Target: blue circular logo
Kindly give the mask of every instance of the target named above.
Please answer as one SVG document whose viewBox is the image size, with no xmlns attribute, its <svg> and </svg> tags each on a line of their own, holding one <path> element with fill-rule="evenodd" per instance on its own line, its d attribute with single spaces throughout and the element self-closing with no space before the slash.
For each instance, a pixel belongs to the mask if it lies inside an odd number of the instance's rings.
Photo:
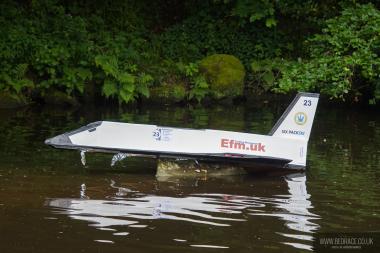
<svg viewBox="0 0 380 253">
<path fill-rule="evenodd" d="M 297 114 L 296 112 L 294 119 L 296 124 L 300 125 L 304 125 L 307 121 L 307 116 L 306 114 L 302 112 L 298 112 Z"/>
</svg>

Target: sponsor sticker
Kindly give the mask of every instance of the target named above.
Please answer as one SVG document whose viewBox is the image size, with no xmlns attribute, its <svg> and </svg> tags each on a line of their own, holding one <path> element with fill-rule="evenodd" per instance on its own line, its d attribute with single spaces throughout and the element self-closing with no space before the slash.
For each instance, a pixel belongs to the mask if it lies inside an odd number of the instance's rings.
<svg viewBox="0 0 380 253">
<path fill-rule="evenodd" d="M 169 128 L 157 128 L 153 131 L 152 135 L 155 140 L 160 141 L 170 141 L 172 133 L 173 130 Z"/>
<path fill-rule="evenodd" d="M 294 130 L 288 129 L 290 130 L 283 129 L 282 132 L 284 134 L 289 134 L 293 135 L 304 136 L 305 134 L 305 132 L 304 131 Z"/>
<path fill-rule="evenodd" d="M 240 141 L 231 139 L 227 139 L 223 138 L 224 139 L 221 139 L 220 145 L 222 148 L 226 148 L 238 150 L 244 150 L 258 152 L 266 152 L 265 149 L 265 145 L 264 145 L 261 143 L 251 143 L 253 142 Z"/>
<path fill-rule="evenodd" d="M 307 115 L 303 112 L 299 112 L 295 114 L 294 119 L 295 123 L 299 125 L 304 125 L 307 121 Z"/>
</svg>

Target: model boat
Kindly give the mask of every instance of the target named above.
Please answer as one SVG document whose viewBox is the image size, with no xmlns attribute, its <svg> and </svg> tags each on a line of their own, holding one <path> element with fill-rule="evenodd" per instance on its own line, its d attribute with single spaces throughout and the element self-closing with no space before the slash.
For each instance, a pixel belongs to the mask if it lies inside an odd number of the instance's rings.
<svg viewBox="0 0 380 253">
<path fill-rule="evenodd" d="M 218 130 L 177 128 L 163 126 L 103 121 L 94 122 L 80 128 L 46 140 L 45 143 L 56 148 L 75 149 L 84 151 L 120 153 L 128 155 L 139 155 L 160 158 L 193 159 L 199 161 L 223 163 L 245 166 L 264 166 L 294 169 L 303 169 L 306 165 L 308 143 L 319 98 L 319 94 L 311 93 L 298 93 L 271 131 L 266 135 Z"/>
</svg>

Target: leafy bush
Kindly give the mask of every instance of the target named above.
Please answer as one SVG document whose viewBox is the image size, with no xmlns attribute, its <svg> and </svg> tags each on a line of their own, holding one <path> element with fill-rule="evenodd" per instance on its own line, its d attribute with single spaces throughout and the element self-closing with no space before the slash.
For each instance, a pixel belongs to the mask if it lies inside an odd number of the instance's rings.
<svg viewBox="0 0 380 253">
<path fill-rule="evenodd" d="M 148 85 L 154 80 L 149 74 L 141 73 L 137 74 L 139 75 L 133 74 L 137 71 L 137 67 L 135 65 L 125 66 L 121 67 L 118 61 L 117 57 L 113 56 L 101 55 L 97 55 L 95 59 L 96 66 L 102 70 L 104 74 L 102 79 L 104 83 L 102 89 L 103 94 L 108 98 L 116 95 L 120 102 L 124 102 L 127 103 L 136 99 L 139 94 L 144 96 L 149 97 L 149 92 Z"/>
<path fill-rule="evenodd" d="M 268 91 L 273 90 L 275 83 L 280 77 L 284 67 L 282 59 L 275 58 L 275 59 L 254 60 L 251 64 L 251 69 L 252 73 L 248 83 L 248 88 L 254 88 L 256 92 L 259 90 Z M 256 88 L 251 86 L 256 85 Z"/>
<path fill-rule="evenodd" d="M 65 91 L 69 94 L 76 92 L 83 93 L 84 81 L 92 79 L 91 72 L 83 63 L 88 57 L 88 51 L 91 46 L 91 42 L 89 41 L 84 20 L 79 17 L 74 17 L 65 13 L 63 7 L 56 5 L 54 1 L 32 1 L 31 6 L 21 6 L 5 1 L 1 7 L 2 12 L 0 16 L 0 31 L 3 35 L 0 41 L 0 66 L 1 70 L 0 81 L 14 87 L 14 92 L 18 93 L 24 91 L 19 86 L 28 87 L 35 87 L 43 93 L 52 87 L 61 89 Z M 10 19 L 8 15 L 13 15 Z M 27 66 L 22 68 L 19 66 Z"/>
<path fill-rule="evenodd" d="M 180 73 L 186 77 L 187 81 L 190 85 L 189 99 L 196 99 L 199 103 L 209 92 L 209 86 L 204 76 L 200 73 L 199 68 L 199 64 L 198 62 L 196 63 L 190 63 L 186 65 L 182 63 L 177 63 L 177 66 Z"/>
<path fill-rule="evenodd" d="M 149 96 L 148 86 L 153 80 L 152 76 L 142 70 L 147 59 L 151 56 L 145 46 L 145 40 L 139 37 L 140 35 L 128 28 L 115 34 L 111 31 L 122 24 L 111 22 L 114 26 L 112 30 L 99 15 L 83 17 L 70 14 L 67 9 L 59 1 L 51 0 L 31 1 L 30 6 L 18 4 L 11 1 L 6 1 L 0 4 L 1 9 L 0 22 L 0 31 L 3 35 L 0 40 L 0 90 L 20 93 L 32 88 L 39 92 L 43 96 L 53 90 L 65 91 L 68 95 L 79 95 L 84 93 L 85 82 L 96 82 L 102 85 L 103 94 L 107 97 L 115 97 L 121 102 L 129 102 L 134 100 L 138 95 Z M 119 22 L 126 23 L 125 19 Z M 123 4 L 121 1 L 116 4 Z"/>
<path fill-rule="evenodd" d="M 34 83 L 30 80 L 26 78 L 25 77 L 28 68 L 28 64 L 18 64 L 15 68 L 11 69 L 8 70 L 8 72 L 2 71 L 0 74 L 0 90 L 4 91 L 9 92 L 12 94 L 14 93 L 18 94 L 22 92 L 27 88 L 32 88 L 34 87 Z"/>
<path fill-rule="evenodd" d="M 277 91 L 284 92 L 295 89 L 300 90 L 318 90 L 333 97 L 338 97 L 343 98 L 345 94 L 349 93 L 355 96 L 359 96 L 364 89 L 371 89 L 376 99 L 380 99 L 379 93 L 380 89 L 379 81 L 380 75 L 380 60 L 379 56 L 380 48 L 380 41 L 379 37 L 380 25 L 380 11 L 375 8 L 372 4 L 358 5 L 354 8 L 348 8 L 343 11 L 340 16 L 326 21 L 326 28 L 322 29 L 322 34 L 317 34 L 305 42 L 310 50 L 310 58 L 306 60 L 291 61 L 285 62 L 283 67 L 282 76 L 278 81 Z"/>
<path fill-rule="evenodd" d="M 199 101 L 211 94 L 210 86 L 199 71 L 199 60 L 213 54 L 230 54 L 240 59 L 246 68 L 252 70 L 248 75 L 248 85 L 264 91 L 319 90 L 333 97 L 342 97 L 348 93 L 356 95 L 370 91 L 375 99 L 380 99 L 379 56 L 379 12 L 373 4 L 356 5 L 352 0 L 323 1 L 213 0 L 169 1 L 165 0 L 149 1 L 130 0 L 76 1 L 50 0 L 16 1 L 2 0 L 0 6 L 0 92 L 23 97 L 44 97 L 55 92 L 80 99 L 86 91 L 86 87 L 90 87 L 107 98 L 113 98 L 122 103 L 128 103 L 141 96 L 148 97 L 150 88 L 162 86 L 177 87 L 175 93 Z M 310 38 L 300 47 L 306 36 Z M 344 12 L 338 12 L 345 6 Z"/>
<path fill-rule="evenodd" d="M 160 44 L 163 57 L 177 61 L 188 62 L 194 62 L 199 60 L 208 55 L 217 54 L 230 54 L 235 56 L 241 60 L 248 67 L 250 62 L 254 58 L 262 59 L 280 56 L 289 48 L 289 37 L 280 31 L 268 30 L 266 26 L 261 24 L 253 25 L 248 24 L 244 25 L 239 24 L 239 20 L 232 17 L 219 16 L 202 10 L 196 15 L 192 16 L 184 21 L 169 28 L 159 36 L 158 41 Z"/>
</svg>

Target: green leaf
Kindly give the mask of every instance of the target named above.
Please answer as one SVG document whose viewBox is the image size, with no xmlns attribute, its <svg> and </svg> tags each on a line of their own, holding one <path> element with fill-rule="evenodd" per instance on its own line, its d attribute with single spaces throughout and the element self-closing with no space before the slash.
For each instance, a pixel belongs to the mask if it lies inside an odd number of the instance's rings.
<svg viewBox="0 0 380 253">
<path fill-rule="evenodd" d="M 123 89 L 121 89 L 119 95 L 119 96 L 122 100 L 123 102 L 127 103 L 131 101 L 132 99 L 133 101 L 133 94 Z"/>
<path fill-rule="evenodd" d="M 144 84 L 148 84 L 152 82 L 154 80 L 152 76 L 148 74 L 142 73 L 140 77 L 139 78 L 139 82 Z"/>
<path fill-rule="evenodd" d="M 118 65 L 117 58 L 112 56 L 98 55 L 95 58 L 95 62 L 96 66 L 101 68 L 105 73 L 108 76 L 112 76 L 116 78 L 117 77 L 119 73 L 118 69 Z"/>
<path fill-rule="evenodd" d="M 199 76 L 195 78 L 194 82 L 197 88 L 200 88 L 205 89 L 209 88 L 208 84 L 204 77 L 203 76 Z"/>
<path fill-rule="evenodd" d="M 76 68 L 77 75 L 83 80 L 91 80 L 92 78 L 92 73 L 89 69 L 85 68 Z"/>
<path fill-rule="evenodd" d="M 15 67 L 16 77 L 18 79 L 22 79 L 25 75 L 28 69 L 29 64 L 19 64 Z"/>
<path fill-rule="evenodd" d="M 251 63 L 251 67 L 252 71 L 256 72 L 261 71 L 261 66 L 260 62 L 256 61 L 254 61 Z"/>
<path fill-rule="evenodd" d="M 251 14 L 249 21 L 252 22 L 256 22 L 254 21 L 258 20 L 262 19 L 265 15 L 261 13 L 256 13 L 252 15 Z"/>
<path fill-rule="evenodd" d="M 120 74 L 117 79 L 122 83 L 125 84 L 134 84 L 135 82 L 135 76 L 134 76 L 131 74 L 127 72 L 124 72 Z"/>
<path fill-rule="evenodd" d="M 263 76 L 263 79 L 266 84 L 271 86 L 272 85 L 273 85 L 275 79 L 272 71 L 267 71 L 269 72 L 265 72 Z"/>
<path fill-rule="evenodd" d="M 276 20 L 272 17 L 271 18 L 267 18 L 265 24 L 268 28 L 272 27 L 277 25 L 277 24 Z"/>
<path fill-rule="evenodd" d="M 135 91 L 135 87 L 136 88 L 134 83 L 130 83 L 126 82 L 128 83 L 123 83 L 122 86 L 122 90 L 124 90 L 130 93 L 133 93 Z"/>
<path fill-rule="evenodd" d="M 84 81 L 76 81 L 75 83 L 75 87 L 82 95 L 84 92 Z"/>
<path fill-rule="evenodd" d="M 150 94 L 150 92 L 147 85 L 145 84 L 140 84 L 138 87 L 138 93 L 148 98 L 149 98 Z"/>
<path fill-rule="evenodd" d="M 102 89 L 103 94 L 107 97 L 107 98 L 116 94 L 118 90 L 117 85 L 113 80 L 107 79 L 104 82 Z"/>
</svg>

